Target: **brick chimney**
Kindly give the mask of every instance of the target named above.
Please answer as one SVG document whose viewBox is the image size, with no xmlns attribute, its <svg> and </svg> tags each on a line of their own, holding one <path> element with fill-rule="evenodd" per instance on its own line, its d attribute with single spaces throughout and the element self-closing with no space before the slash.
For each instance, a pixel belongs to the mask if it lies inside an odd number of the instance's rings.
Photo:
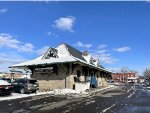
<svg viewBox="0 0 150 113">
<path fill-rule="evenodd" d="M 82 55 L 84 56 L 88 56 L 88 51 L 83 51 Z"/>
</svg>

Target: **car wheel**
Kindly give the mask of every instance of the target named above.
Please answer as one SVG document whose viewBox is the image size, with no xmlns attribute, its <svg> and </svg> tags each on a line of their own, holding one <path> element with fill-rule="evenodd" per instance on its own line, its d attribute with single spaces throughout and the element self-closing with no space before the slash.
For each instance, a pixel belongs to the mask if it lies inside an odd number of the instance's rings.
<svg viewBox="0 0 150 113">
<path fill-rule="evenodd" d="M 32 93 L 37 93 L 36 89 L 35 91 L 32 91 Z"/>
<path fill-rule="evenodd" d="M 20 91 L 21 94 L 25 94 L 26 93 L 24 88 L 23 87 Z"/>
</svg>

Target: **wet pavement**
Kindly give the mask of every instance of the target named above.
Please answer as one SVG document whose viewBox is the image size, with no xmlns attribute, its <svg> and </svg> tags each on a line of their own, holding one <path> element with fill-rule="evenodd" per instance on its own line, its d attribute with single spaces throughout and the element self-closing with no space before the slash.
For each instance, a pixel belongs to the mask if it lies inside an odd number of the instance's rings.
<svg viewBox="0 0 150 113">
<path fill-rule="evenodd" d="M 133 87 L 134 91 L 134 92 L 125 99 L 124 100 L 124 101 L 113 109 L 110 113 L 150 113 L 150 89 L 146 89 L 148 88 L 141 86 L 143 85 L 137 85 Z"/>
<path fill-rule="evenodd" d="M 131 85 L 127 85 L 117 86 L 117 87 L 107 91 L 96 92 L 96 93 L 89 95 L 85 97 L 75 96 L 76 97 L 68 96 L 67 95 L 61 96 L 43 95 L 25 98 L 13 100 L 1 101 L 0 104 L 0 109 L 1 107 L 0 113 L 149 113 L 150 111 L 150 89 L 145 88 L 141 85 L 133 85 L 129 84 Z"/>
</svg>

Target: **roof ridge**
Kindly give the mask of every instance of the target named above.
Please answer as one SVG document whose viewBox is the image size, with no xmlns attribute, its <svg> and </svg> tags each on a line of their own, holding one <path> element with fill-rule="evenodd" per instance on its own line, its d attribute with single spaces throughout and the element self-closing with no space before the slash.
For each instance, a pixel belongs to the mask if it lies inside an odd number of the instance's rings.
<svg viewBox="0 0 150 113">
<path fill-rule="evenodd" d="M 67 49 L 70 55 L 76 58 L 80 59 L 84 61 L 86 61 L 84 57 L 82 56 L 82 52 L 73 47 L 68 44 L 64 43 L 63 46 L 64 44 Z"/>
<path fill-rule="evenodd" d="M 83 53 L 77 49 L 66 43 L 62 43 L 65 45 L 72 48 L 81 53 Z"/>
</svg>

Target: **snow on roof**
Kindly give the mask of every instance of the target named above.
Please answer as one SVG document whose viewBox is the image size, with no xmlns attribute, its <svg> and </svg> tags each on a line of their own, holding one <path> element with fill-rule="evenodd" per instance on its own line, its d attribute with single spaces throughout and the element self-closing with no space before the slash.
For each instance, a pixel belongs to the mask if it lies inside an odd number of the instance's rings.
<svg viewBox="0 0 150 113">
<path fill-rule="evenodd" d="M 86 61 L 83 56 L 83 53 L 76 49 L 67 44 L 64 44 L 64 45 L 67 49 L 71 56 L 72 55 L 74 57 L 75 57 L 84 61 Z"/>
<path fill-rule="evenodd" d="M 36 59 L 29 61 L 14 65 L 12 67 L 26 66 L 34 65 L 45 64 L 52 64 L 57 63 L 70 62 L 77 61 L 72 57 L 71 56 L 69 57 L 70 56 L 66 57 L 56 58 L 44 59 L 42 60 L 38 58 L 39 59 Z"/>
<path fill-rule="evenodd" d="M 67 49 L 65 45 L 66 44 L 62 44 L 60 45 L 56 48 L 58 51 L 58 56 L 60 57 L 71 56 L 71 55 Z"/>
<path fill-rule="evenodd" d="M 85 56 L 83 56 L 85 60 L 89 63 L 90 63 L 90 61 L 92 57 L 93 56 L 89 54 Z"/>
<path fill-rule="evenodd" d="M 65 44 L 62 44 L 55 48 L 56 51 L 57 49 L 57 53 L 58 57 L 57 58 L 51 57 L 47 59 L 43 59 L 43 56 L 46 56 L 44 55 L 49 53 L 47 53 L 48 51 L 43 55 L 35 59 L 25 62 L 11 66 L 12 67 L 22 67 L 35 65 L 48 64 L 63 63 L 67 62 L 71 62 L 78 61 L 87 65 L 94 67 L 98 69 L 101 69 L 109 72 L 111 72 L 105 69 L 92 64 L 90 64 L 90 61 L 92 57 L 91 55 L 86 56 L 88 57 L 84 56 L 83 56 L 82 52 L 81 52 L 78 50 L 72 47 L 67 44 L 63 43 Z"/>
<path fill-rule="evenodd" d="M 85 61 L 80 60 L 82 59 L 75 58 L 76 60 L 85 64 L 96 68 L 104 71 L 110 72 L 112 72 L 106 69 L 101 67 L 102 66 L 98 67 L 89 63 Z"/>
</svg>

